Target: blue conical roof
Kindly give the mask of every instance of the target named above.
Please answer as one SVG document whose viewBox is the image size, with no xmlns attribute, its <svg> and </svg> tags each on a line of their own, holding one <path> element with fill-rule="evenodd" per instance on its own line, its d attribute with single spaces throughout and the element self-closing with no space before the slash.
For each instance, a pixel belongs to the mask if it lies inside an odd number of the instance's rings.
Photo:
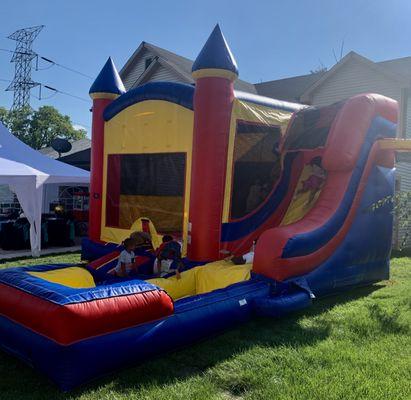
<svg viewBox="0 0 411 400">
<path fill-rule="evenodd" d="M 98 93 L 107 93 L 116 94 L 120 95 L 126 92 L 125 88 L 111 57 L 109 57 L 107 61 L 92 85 L 89 91 L 89 94 Z"/>
<path fill-rule="evenodd" d="M 192 68 L 192 72 L 203 69 L 221 69 L 230 71 L 238 75 L 238 69 L 237 64 L 226 41 L 218 24 L 217 24 L 194 62 Z"/>
</svg>

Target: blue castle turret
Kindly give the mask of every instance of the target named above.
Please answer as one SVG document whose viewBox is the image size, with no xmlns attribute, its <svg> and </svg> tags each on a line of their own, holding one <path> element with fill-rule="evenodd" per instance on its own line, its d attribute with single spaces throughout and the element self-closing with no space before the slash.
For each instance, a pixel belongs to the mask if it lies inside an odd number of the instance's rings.
<svg viewBox="0 0 411 400">
<path fill-rule="evenodd" d="M 207 76 L 217 76 L 210 71 L 206 74 L 204 70 L 221 70 L 231 73 L 233 80 L 238 76 L 238 69 L 237 64 L 232 53 L 218 24 L 217 24 L 193 64 L 192 69 L 193 77 L 195 78 Z"/>
<path fill-rule="evenodd" d="M 113 95 L 116 97 L 126 92 L 124 85 L 119 75 L 117 70 L 111 57 L 109 57 L 107 61 L 101 70 L 99 74 L 90 88 L 89 93 L 92 98 L 94 98 L 100 94 L 108 94 Z M 110 97 L 104 96 L 105 99 Z"/>
</svg>

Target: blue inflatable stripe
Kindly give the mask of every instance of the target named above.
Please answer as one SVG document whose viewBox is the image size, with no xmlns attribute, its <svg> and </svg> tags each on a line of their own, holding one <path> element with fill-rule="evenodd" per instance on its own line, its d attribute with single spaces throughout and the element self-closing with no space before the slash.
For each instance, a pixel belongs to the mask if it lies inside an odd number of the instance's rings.
<svg viewBox="0 0 411 400">
<path fill-rule="evenodd" d="M 308 107 L 305 105 L 300 104 L 283 101 L 249 93 L 240 91 L 235 91 L 235 97 L 240 100 L 276 109 L 290 112 L 294 112 L 302 109 Z"/>
<path fill-rule="evenodd" d="M 44 280 L 29 274 L 28 272 L 44 272 L 50 270 L 55 270 L 61 268 L 65 268 L 73 265 L 39 265 L 37 266 L 22 268 L 10 268 L 0 271 L 0 283 L 10 286 L 56 304 L 63 305 L 80 303 L 94 300 L 114 297 L 134 294 L 156 290 L 160 290 L 157 286 L 141 280 L 135 279 L 117 282 L 105 285 L 100 285 L 93 288 L 73 288 Z"/>
<path fill-rule="evenodd" d="M 93 261 L 110 253 L 114 251 L 121 251 L 124 249 L 121 245 L 113 243 L 107 243 L 103 244 L 94 242 L 86 237 L 81 240 L 81 260 Z"/>
<path fill-rule="evenodd" d="M 279 183 L 268 199 L 260 209 L 250 216 L 241 220 L 222 224 L 222 229 L 221 238 L 222 242 L 228 242 L 237 240 L 242 238 L 253 232 L 269 218 L 278 207 L 288 193 L 291 175 L 292 164 L 299 153 L 293 152 L 287 154 L 284 161 L 283 173 Z"/>
<path fill-rule="evenodd" d="M 380 137 L 395 137 L 396 129 L 396 125 L 388 121 L 381 117 L 377 116 L 373 120 L 369 129 L 366 135 L 364 143 L 361 149 L 357 163 L 352 174 L 348 188 L 339 207 L 333 216 L 321 227 L 313 231 L 297 235 L 289 240 L 283 250 L 282 258 L 289 258 L 307 255 L 314 252 L 324 246 L 330 240 L 334 237 L 341 228 L 351 208 L 353 200 L 355 196 L 373 143 Z"/>
<path fill-rule="evenodd" d="M 338 248 L 327 260 L 306 276 L 308 284 L 316 296 L 328 295 L 344 288 L 367 284 L 389 278 L 389 263 L 392 238 L 393 217 L 392 210 L 393 206 L 390 202 L 375 210 L 369 208 L 380 199 L 394 195 L 395 170 L 378 166 L 375 166 L 369 178 L 359 207 L 356 213 L 352 226 Z"/>
<path fill-rule="evenodd" d="M 312 300 L 309 294 L 305 291 L 300 290 L 290 294 L 284 294 L 266 299 L 267 298 L 256 299 L 255 304 L 256 311 L 257 315 L 279 318 L 292 312 L 295 312 L 308 307 L 312 305 Z"/>
<path fill-rule="evenodd" d="M 194 89 L 193 85 L 171 82 L 151 82 L 144 85 L 132 89 L 116 99 L 109 105 L 107 107 L 104 112 L 104 120 L 108 121 L 123 110 L 128 107 L 139 102 L 149 100 L 161 100 L 171 102 L 192 110 L 193 108 L 193 101 Z"/>
<path fill-rule="evenodd" d="M 108 121 L 128 107 L 139 102 L 149 100 L 162 100 L 178 104 L 193 111 L 193 99 L 195 88 L 193 85 L 171 82 L 151 82 L 133 89 L 122 95 L 115 100 L 105 109 L 104 116 L 104 120 Z M 234 91 L 235 97 L 240 100 L 272 108 L 289 112 L 293 112 L 305 107 L 304 105 L 277 100 L 240 91 Z"/>
</svg>

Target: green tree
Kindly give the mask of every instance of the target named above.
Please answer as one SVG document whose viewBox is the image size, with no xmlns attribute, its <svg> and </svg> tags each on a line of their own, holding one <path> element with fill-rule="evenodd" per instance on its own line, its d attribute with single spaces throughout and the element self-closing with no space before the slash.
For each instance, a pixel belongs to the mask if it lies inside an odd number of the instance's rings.
<svg viewBox="0 0 411 400">
<path fill-rule="evenodd" d="M 410 233 L 411 223 L 411 191 L 397 191 L 395 194 L 387 196 L 379 200 L 370 206 L 370 210 L 373 212 L 384 206 L 389 205 L 392 207 L 392 212 L 398 222 L 398 227 L 403 228 L 402 230 L 404 234 L 399 244 L 399 250 L 406 248 Z"/>
<path fill-rule="evenodd" d="M 25 143 L 35 149 L 39 149 L 49 145 L 54 138 L 59 137 L 65 138 L 69 140 L 76 140 L 86 137 L 86 131 L 81 129 L 75 129 L 73 126 L 69 116 L 63 115 L 55 108 L 51 106 L 41 106 L 38 110 L 34 110 L 28 107 L 18 110 L 9 111 L 0 106 L 0 119 L 9 130 L 17 137 Z"/>
</svg>

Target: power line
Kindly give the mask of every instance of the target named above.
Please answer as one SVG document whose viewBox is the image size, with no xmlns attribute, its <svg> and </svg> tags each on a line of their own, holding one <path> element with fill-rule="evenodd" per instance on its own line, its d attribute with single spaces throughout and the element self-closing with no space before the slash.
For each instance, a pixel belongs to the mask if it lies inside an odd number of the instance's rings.
<svg viewBox="0 0 411 400">
<path fill-rule="evenodd" d="M 8 49 L 0 48 L 0 51 L 2 51 L 10 53 L 14 53 L 14 51 Z"/>
<path fill-rule="evenodd" d="M 45 84 L 41 83 L 39 83 L 40 88 L 44 88 L 50 90 L 54 92 L 53 96 L 46 97 L 42 97 L 41 93 L 41 91 L 39 96 L 33 96 L 35 97 L 39 100 L 45 100 L 55 96 L 55 94 L 61 94 L 67 96 L 86 102 L 90 102 L 90 100 L 86 98 L 75 95 L 55 88 Z M 8 79 L 0 78 L 0 81 L 8 82 L 12 82 L 12 81 Z"/>
<path fill-rule="evenodd" d="M 39 58 L 51 64 L 67 70 L 73 73 L 75 73 L 84 77 L 91 79 L 93 79 L 93 77 L 75 69 L 71 68 L 56 62 L 48 58 L 41 56 Z"/>
<path fill-rule="evenodd" d="M 39 55 L 37 55 L 37 59 L 39 58 L 51 64 L 50 67 L 44 68 L 39 68 L 38 65 L 38 61 L 36 64 L 36 70 L 43 70 L 51 68 L 53 66 L 57 66 L 73 73 L 80 75 L 89 79 L 94 79 L 93 77 L 80 71 L 62 64 L 52 60 L 49 58 Z M 0 48 L 0 51 L 2 51 L 10 53 L 15 53 L 14 51 L 7 49 L 4 48 Z M 29 53 L 19 52 L 17 53 L 23 55 Z"/>
<path fill-rule="evenodd" d="M 44 83 L 42 86 L 47 89 L 55 92 L 58 93 L 75 98 L 86 102 L 88 102 L 91 100 L 82 97 L 71 94 L 70 93 L 59 90 L 48 85 L 44 85 Z"/>
</svg>

